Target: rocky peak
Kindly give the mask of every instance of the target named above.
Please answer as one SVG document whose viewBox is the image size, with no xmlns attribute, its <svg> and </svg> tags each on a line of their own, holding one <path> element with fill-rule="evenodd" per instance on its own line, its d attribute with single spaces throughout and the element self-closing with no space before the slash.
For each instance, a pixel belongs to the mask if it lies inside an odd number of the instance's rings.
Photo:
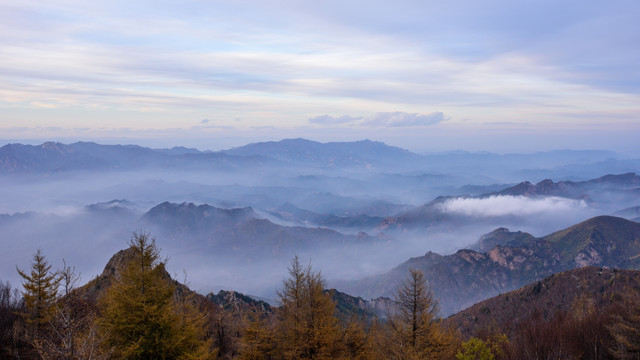
<svg viewBox="0 0 640 360">
<path fill-rule="evenodd" d="M 135 248 L 129 248 L 127 249 L 121 250 L 114 254 L 111 258 L 107 263 L 100 277 L 103 279 L 112 278 L 118 279 L 124 268 L 134 259 L 135 255 Z"/>
<path fill-rule="evenodd" d="M 72 153 L 74 152 L 73 148 L 70 147 L 61 143 L 55 142 L 46 142 L 41 145 L 42 149 L 61 154 L 65 154 Z"/>
</svg>

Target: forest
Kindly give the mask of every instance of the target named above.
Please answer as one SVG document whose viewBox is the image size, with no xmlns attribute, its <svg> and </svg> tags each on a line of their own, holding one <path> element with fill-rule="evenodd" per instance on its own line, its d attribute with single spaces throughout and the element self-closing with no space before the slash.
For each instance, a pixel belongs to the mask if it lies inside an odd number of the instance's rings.
<svg viewBox="0 0 640 360">
<path fill-rule="evenodd" d="M 162 256 L 154 238 L 148 233 L 134 233 L 128 245 L 108 270 L 112 276 L 98 277 L 81 286 L 74 268 L 65 263 L 61 269 L 54 269 L 40 249 L 33 254 L 30 269 L 16 269 L 23 280 L 21 288 L 12 288 L 8 282 L 0 284 L 0 357 L 4 359 L 334 359 L 632 359 L 640 357 L 640 312 L 637 282 L 624 279 L 615 292 L 597 298 L 584 295 L 573 299 L 571 307 L 536 307 L 549 301 L 535 298 L 544 286 L 540 281 L 527 291 L 526 301 L 533 305 L 515 324 L 500 319 L 510 314 L 496 314 L 476 327 L 462 326 L 451 319 L 441 319 L 438 314 L 438 304 L 421 271 L 411 269 L 393 297 L 394 305 L 383 318 L 367 318 L 356 313 L 339 316 L 336 301 L 326 289 L 326 281 L 320 273 L 294 256 L 288 269 L 288 275 L 277 292 L 277 307 L 261 306 L 251 303 L 220 305 L 173 279 L 165 269 L 167 259 Z M 486 306 L 480 308 L 480 313 L 492 311 Z"/>
</svg>

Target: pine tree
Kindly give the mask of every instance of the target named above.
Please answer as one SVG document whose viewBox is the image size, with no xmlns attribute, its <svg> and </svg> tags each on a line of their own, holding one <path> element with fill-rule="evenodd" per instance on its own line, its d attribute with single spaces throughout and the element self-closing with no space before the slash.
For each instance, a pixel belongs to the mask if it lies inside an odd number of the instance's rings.
<svg viewBox="0 0 640 360">
<path fill-rule="evenodd" d="M 329 295 L 323 292 L 326 283 L 320 274 L 313 272 L 310 266 L 303 268 L 296 256 L 289 271 L 290 278 L 284 281 L 284 288 L 278 294 L 281 305 L 278 311 L 278 323 L 276 327 L 276 335 L 280 358 L 287 359 L 336 359 L 343 353 L 339 322 L 334 313 L 335 305 Z"/>
<path fill-rule="evenodd" d="M 202 340 L 203 331 L 199 325 L 193 323 L 193 313 L 181 310 L 174 299 L 175 287 L 166 273 L 163 262 L 159 261 L 159 252 L 154 240 L 147 234 L 134 234 L 130 244 L 134 255 L 115 283 L 107 292 L 102 302 L 103 316 L 100 322 L 101 333 L 107 347 L 113 354 L 115 358 L 136 359 L 185 359 L 208 358 L 211 354 L 208 348 L 208 343 Z"/>
<path fill-rule="evenodd" d="M 344 331 L 344 342 L 346 353 L 346 358 L 357 360 L 371 360 L 376 358 L 374 339 L 375 339 L 377 323 L 369 327 L 369 334 L 365 327 L 364 320 L 355 316 L 350 318 Z"/>
<path fill-rule="evenodd" d="M 56 273 L 51 271 L 51 266 L 47 261 L 40 248 L 34 253 L 31 268 L 31 272 L 28 274 L 17 267 L 18 274 L 23 278 L 23 296 L 27 312 L 25 315 L 26 322 L 31 325 L 36 335 L 39 335 L 48 324 L 54 313 L 60 279 Z"/>
<path fill-rule="evenodd" d="M 420 359 L 431 358 L 438 359 L 454 357 L 454 345 L 456 341 L 456 337 L 453 332 L 442 328 L 437 318 L 438 310 L 438 304 L 427 284 L 421 271 L 411 269 L 409 277 L 400 287 L 395 296 L 395 300 L 398 304 L 398 311 L 388 319 L 389 335 L 392 339 L 388 354 L 389 358 L 406 359 Z"/>
<path fill-rule="evenodd" d="M 270 326 L 270 320 L 264 312 L 258 310 L 257 312 L 249 314 L 248 322 L 240 341 L 240 349 L 239 360 L 267 360 L 276 359 L 275 354 L 275 343 L 273 335 L 273 326 Z"/>
</svg>

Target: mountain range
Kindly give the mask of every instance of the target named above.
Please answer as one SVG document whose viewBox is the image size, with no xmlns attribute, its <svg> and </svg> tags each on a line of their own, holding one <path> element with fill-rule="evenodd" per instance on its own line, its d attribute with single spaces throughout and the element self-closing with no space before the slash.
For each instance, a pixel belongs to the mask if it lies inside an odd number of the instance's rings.
<svg viewBox="0 0 640 360">
<path fill-rule="evenodd" d="M 232 171 L 249 167 L 255 170 L 262 168 L 316 168 L 324 171 L 349 169 L 390 172 L 426 171 L 435 174 L 464 177 L 475 176 L 476 181 L 484 177 L 486 182 L 496 178 L 559 178 L 574 177 L 589 178 L 604 173 L 621 173 L 640 170 L 640 159 L 628 159 L 607 151 L 583 151 L 561 150 L 529 154 L 503 154 L 458 152 L 447 152 L 421 155 L 400 148 L 369 140 L 323 143 L 302 139 L 287 139 L 276 142 L 255 143 L 222 151 L 202 151 L 190 148 L 153 149 L 134 145 L 103 145 L 90 142 L 79 142 L 68 144 L 49 142 L 38 145 L 8 144 L 0 147 L 0 174 L 57 174 L 72 171 L 112 171 L 135 170 L 158 168 L 197 171 Z"/>
<path fill-rule="evenodd" d="M 608 216 L 600 216 L 540 238 L 521 232 L 510 232 L 504 229 L 500 229 L 483 237 L 475 247 L 481 251 L 462 249 L 450 255 L 441 255 L 428 251 L 424 256 L 412 258 L 386 273 L 356 281 L 333 284 L 342 291 L 368 298 L 383 296 L 392 296 L 395 290 L 407 275 L 410 269 L 421 270 L 424 274 L 441 305 L 442 316 L 452 314 L 482 300 L 520 287 L 559 272 L 586 266 L 603 266 L 626 269 L 640 269 L 640 224 L 625 219 Z M 488 243 L 493 246 L 489 250 Z"/>
<path fill-rule="evenodd" d="M 187 148 L 155 149 L 134 145 L 104 145 L 86 142 L 67 144 L 48 142 L 37 146 L 12 144 L 0 147 L 0 237 L 5 250 L 0 259 L 1 278 L 16 281 L 15 264 L 23 268 L 32 250 L 40 247 L 54 258 L 66 258 L 88 276 L 99 273 L 98 263 L 117 250 L 133 231 L 149 232 L 172 257 L 169 270 L 173 274 L 188 270 L 191 283 L 203 294 L 222 288 L 271 298 L 286 271 L 286 264 L 295 255 L 319 268 L 335 285 L 346 308 L 380 296 L 390 297 L 411 266 L 422 269 L 441 302 L 443 316 L 488 297 L 514 289 L 560 271 L 590 265 L 636 269 L 639 248 L 637 224 L 631 221 L 640 218 L 640 160 L 605 151 L 582 151 L 562 150 L 530 154 L 504 154 L 457 152 L 421 154 L 370 140 L 324 143 L 301 139 L 257 143 L 215 152 Z M 232 293 L 222 293 L 223 298 L 240 299 Z"/>
</svg>

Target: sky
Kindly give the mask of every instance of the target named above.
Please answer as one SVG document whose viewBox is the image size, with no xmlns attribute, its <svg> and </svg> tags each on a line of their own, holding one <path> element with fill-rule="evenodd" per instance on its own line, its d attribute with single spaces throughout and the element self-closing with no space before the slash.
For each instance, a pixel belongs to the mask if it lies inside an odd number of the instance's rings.
<svg viewBox="0 0 640 360">
<path fill-rule="evenodd" d="M 213 151 L 252 142 L 302 137 L 320 141 L 376 140 L 420 152 L 460 149 L 473 151 L 526 152 L 565 148 L 604 149 L 630 153 L 640 152 L 640 36 L 640 5 L 639 1 L 492 1 L 379 1 L 375 0 L 275 1 L 163 1 L 0 0 L 0 142 L 93 141 L 104 143 L 135 143 L 154 147 L 189 146 Z"/>
</svg>

